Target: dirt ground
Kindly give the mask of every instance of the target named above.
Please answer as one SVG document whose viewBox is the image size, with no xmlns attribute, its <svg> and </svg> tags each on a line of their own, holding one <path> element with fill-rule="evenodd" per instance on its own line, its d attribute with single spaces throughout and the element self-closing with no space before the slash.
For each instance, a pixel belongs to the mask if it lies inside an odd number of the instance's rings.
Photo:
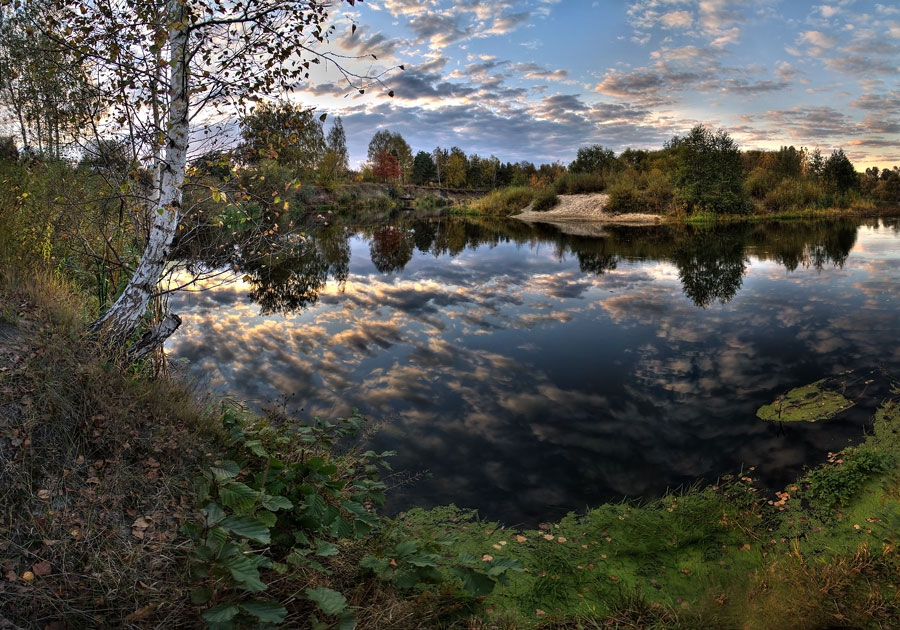
<svg viewBox="0 0 900 630">
<path fill-rule="evenodd" d="M 649 225 L 662 223 L 664 219 L 661 215 L 637 213 L 619 214 L 612 214 L 604 211 L 610 197 L 603 193 L 564 195 L 559 197 L 559 204 L 548 211 L 538 212 L 531 210 L 531 206 L 526 207 L 520 214 L 514 216 L 518 219 L 528 222 L 535 222 L 557 224 L 581 223 L 629 225 Z"/>
</svg>

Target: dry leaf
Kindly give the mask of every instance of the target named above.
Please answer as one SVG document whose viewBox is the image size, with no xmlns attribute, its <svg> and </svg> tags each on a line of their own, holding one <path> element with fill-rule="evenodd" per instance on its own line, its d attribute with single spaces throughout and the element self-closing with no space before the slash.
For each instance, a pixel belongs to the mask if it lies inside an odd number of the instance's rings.
<svg viewBox="0 0 900 630">
<path fill-rule="evenodd" d="M 52 570 L 51 564 L 47 561 L 43 561 L 33 565 L 32 570 L 35 575 L 42 577 L 46 576 L 50 574 Z"/>
</svg>

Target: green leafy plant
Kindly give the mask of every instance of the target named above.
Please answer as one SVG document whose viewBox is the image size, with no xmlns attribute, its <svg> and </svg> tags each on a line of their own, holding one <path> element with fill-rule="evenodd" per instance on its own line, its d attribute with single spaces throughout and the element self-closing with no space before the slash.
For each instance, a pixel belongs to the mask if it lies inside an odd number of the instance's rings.
<svg viewBox="0 0 900 630">
<path fill-rule="evenodd" d="M 477 556 L 470 553 L 453 553 L 460 545 L 457 537 L 432 527 L 425 527 L 417 531 L 412 539 L 407 529 L 393 522 L 383 532 L 374 551 L 362 559 L 361 566 L 370 570 L 380 579 L 391 583 L 398 588 L 408 589 L 424 585 L 444 583 L 449 578 L 456 578 L 468 594 L 476 597 L 490 594 L 498 584 L 507 585 L 509 572 L 518 572 L 523 570 L 521 563 L 510 557 Z"/>
<path fill-rule="evenodd" d="M 860 448 L 850 448 L 832 457 L 833 462 L 812 471 L 806 477 L 806 495 L 812 502 L 827 508 L 847 505 L 854 496 L 871 477 L 890 469 L 891 458 L 883 452 Z"/>
<path fill-rule="evenodd" d="M 199 582 L 190 597 L 195 605 L 208 607 L 201 615 L 210 628 L 257 627 L 261 624 L 279 624 L 289 615 L 282 603 L 260 597 L 272 577 L 293 574 L 330 574 L 324 559 L 341 554 L 341 540 L 365 538 L 380 521 L 372 508 L 384 503 L 384 486 L 378 477 L 378 470 L 389 467 L 385 459 L 394 453 L 368 451 L 358 456 L 334 455 L 336 441 L 356 434 L 366 420 L 358 415 L 332 423 L 316 419 L 315 424 L 278 428 L 263 424 L 248 424 L 232 411 L 224 413 L 223 423 L 231 446 L 227 459 L 216 460 L 197 480 L 197 496 L 202 507 L 199 518 L 183 528 L 194 544 L 190 565 L 191 575 Z M 355 626 L 353 611 L 342 594 L 326 587 L 306 588 L 304 594 L 327 617 L 336 619 L 337 627 L 346 630 Z M 312 619 L 313 628 L 331 628 L 335 624 Z"/>
</svg>

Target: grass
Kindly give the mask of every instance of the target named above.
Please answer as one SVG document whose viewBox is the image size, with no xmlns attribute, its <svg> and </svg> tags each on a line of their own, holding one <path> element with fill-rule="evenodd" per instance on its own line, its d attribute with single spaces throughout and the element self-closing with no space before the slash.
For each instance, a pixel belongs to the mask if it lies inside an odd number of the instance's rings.
<svg viewBox="0 0 900 630">
<path fill-rule="evenodd" d="M 481 628 L 701 628 L 742 629 L 839 627 L 884 629 L 900 625 L 900 595 L 897 582 L 900 560 L 896 550 L 900 533 L 900 404 L 888 401 L 878 410 L 872 432 L 860 446 L 832 456 L 831 460 L 769 499 L 753 488 L 752 472 L 651 502 L 611 504 L 528 531 L 505 529 L 499 523 L 478 521 L 476 514 L 451 507 L 410 511 L 399 519 L 412 530 L 435 529 L 456 535 L 467 552 L 518 559 L 528 570 L 485 601 Z"/>
<path fill-rule="evenodd" d="M 186 488 L 215 431 L 208 415 L 185 389 L 167 380 L 153 380 L 122 373 L 115 366 L 102 362 L 83 330 L 87 320 L 82 298 L 52 273 L 19 274 L 14 279 L 6 272 L 0 287 L 4 309 L 14 304 L 18 312 L 17 333 L 0 344 L 0 472 L 0 503 L 4 508 L 0 532 L 0 560 L 2 567 L 0 619 L 26 627 L 40 627 L 63 620 L 70 628 L 129 627 L 139 622 L 174 627 L 189 608 L 181 581 L 179 521 L 189 512 Z"/>
<path fill-rule="evenodd" d="M 523 209 L 531 202 L 534 196 L 534 190 L 526 186 L 516 186 L 492 191 L 472 205 L 471 209 L 478 213 L 483 214 L 507 216 Z"/>
<path fill-rule="evenodd" d="M 883 629 L 900 627 L 898 535 L 900 528 L 900 390 L 877 409 L 871 432 L 860 445 L 832 455 L 830 461 L 774 495 L 764 495 L 754 487 L 752 472 L 649 502 L 609 504 L 529 530 L 509 529 L 452 506 L 408 512 L 381 529 L 423 540 L 451 533 L 458 539 L 451 552 L 519 561 L 528 571 L 511 574 L 511 582 L 483 598 L 466 597 L 454 583 L 402 591 L 375 579 L 358 565 L 371 548 L 387 546 L 380 536 L 341 544 L 342 553 L 328 560 L 330 575 L 306 576 L 304 583 L 278 579 L 271 590 L 288 599 L 308 584 L 337 587 L 355 608 L 360 628 L 531 629 L 683 628 L 762 629 L 839 627 Z M 60 273 L 35 258 L 21 258 L 0 235 L 0 506 L 0 622 L 30 627 L 198 627 L 200 611 L 190 603 L 185 563 L 188 544 L 178 528 L 197 513 L 189 482 L 223 448 L 216 406 L 200 403 L 186 387 L 141 369 L 126 371 L 102 360 L 84 329 L 97 307 Z M 518 206 L 526 193 L 498 193 L 492 207 Z"/>
</svg>

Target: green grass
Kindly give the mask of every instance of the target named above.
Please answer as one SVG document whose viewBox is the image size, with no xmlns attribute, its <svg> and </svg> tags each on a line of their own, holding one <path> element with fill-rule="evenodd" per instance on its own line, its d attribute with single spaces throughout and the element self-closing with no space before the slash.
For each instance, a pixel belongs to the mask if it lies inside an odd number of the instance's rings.
<svg viewBox="0 0 900 630">
<path fill-rule="evenodd" d="M 466 553 L 519 560 L 528 571 L 514 576 L 510 585 L 492 594 L 484 604 L 481 627 L 518 628 L 581 627 L 732 628 L 809 628 L 841 623 L 853 628 L 887 628 L 900 622 L 900 598 L 896 582 L 900 561 L 895 551 L 900 531 L 900 487 L 896 466 L 900 452 L 900 405 L 889 401 L 877 411 L 873 433 L 858 447 L 844 451 L 770 499 L 760 496 L 753 486 L 752 473 L 646 503 L 609 504 L 534 530 L 503 529 L 499 523 L 479 521 L 474 513 L 450 506 L 427 511 L 414 509 L 397 519 L 412 530 L 437 530 L 455 535 Z M 617 619 L 627 621 L 640 612 L 645 625 L 615 625 Z"/>
<path fill-rule="evenodd" d="M 757 416 L 763 420 L 783 422 L 813 422 L 830 419 L 844 410 L 853 406 L 852 402 L 847 399 L 840 393 L 828 388 L 829 379 L 823 379 L 814 383 L 793 389 L 778 398 L 772 403 L 761 407 L 757 412 Z"/>
</svg>

